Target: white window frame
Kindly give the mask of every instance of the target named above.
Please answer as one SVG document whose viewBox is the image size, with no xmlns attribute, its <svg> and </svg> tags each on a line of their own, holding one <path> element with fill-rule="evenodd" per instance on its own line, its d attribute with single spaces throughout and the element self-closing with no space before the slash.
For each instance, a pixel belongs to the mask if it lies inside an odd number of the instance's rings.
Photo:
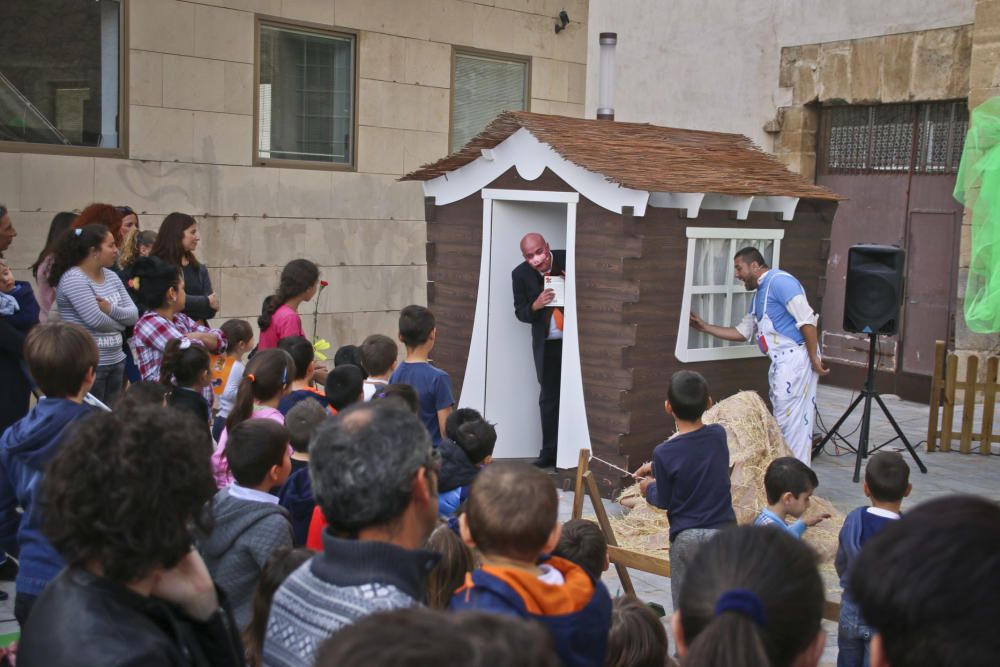
<svg viewBox="0 0 1000 667">
<path fill-rule="evenodd" d="M 718 228 L 688 227 L 685 232 L 688 240 L 683 296 L 675 349 L 675 358 L 684 363 L 748 358 L 762 356 L 754 340 L 745 343 L 729 342 L 723 347 L 688 349 L 690 329 L 689 320 L 692 298 L 696 294 L 727 294 L 726 318 L 730 318 L 732 312 L 731 303 L 732 295 L 745 289 L 734 281 L 734 268 L 731 259 L 740 248 L 734 247 L 736 241 L 773 240 L 773 255 L 770 268 L 779 269 L 781 240 L 784 236 L 784 229 Z M 693 286 L 696 247 L 698 239 L 726 239 L 731 241 L 725 285 Z M 711 322 L 720 326 L 736 326 L 739 322 Z"/>
</svg>

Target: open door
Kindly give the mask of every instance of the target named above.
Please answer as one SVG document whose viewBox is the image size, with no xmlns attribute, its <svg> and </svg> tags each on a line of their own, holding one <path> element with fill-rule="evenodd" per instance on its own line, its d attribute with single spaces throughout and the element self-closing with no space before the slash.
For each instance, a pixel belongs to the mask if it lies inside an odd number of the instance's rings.
<svg viewBox="0 0 1000 667">
<path fill-rule="evenodd" d="M 514 316 L 511 271 L 523 261 L 519 247 L 520 239 L 529 232 L 541 233 L 553 249 L 566 249 L 567 272 L 557 464 L 561 469 L 576 466 L 578 449 L 590 447 L 583 396 L 576 311 L 575 266 L 575 236 L 577 193 L 509 190 L 484 190 L 482 260 L 470 351 L 459 405 L 476 409 L 497 426 L 498 440 L 494 456 L 498 458 L 535 458 L 540 450 L 542 437 L 538 403 L 539 387 L 532 358 L 531 328 Z"/>
</svg>

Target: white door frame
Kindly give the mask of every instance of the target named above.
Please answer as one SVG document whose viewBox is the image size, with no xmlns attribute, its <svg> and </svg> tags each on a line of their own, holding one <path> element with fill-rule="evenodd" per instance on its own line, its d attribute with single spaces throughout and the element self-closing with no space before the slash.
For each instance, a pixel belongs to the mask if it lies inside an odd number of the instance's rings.
<svg viewBox="0 0 1000 667">
<path fill-rule="evenodd" d="M 483 189 L 483 225 L 480 274 L 472 336 L 459 406 L 473 408 L 485 413 L 486 389 L 487 334 L 489 312 L 490 251 L 493 226 L 493 205 L 494 200 L 559 203 L 566 204 L 566 269 L 565 308 L 557 464 L 558 468 L 572 468 L 578 463 L 578 451 L 583 448 L 591 449 L 582 384 L 577 308 L 575 252 L 576 242 L 576 212 L 580 194 L 575 192 L 524 190 Z M 530 351 L 525 350 L 525 360 L 531 360 Z"/>
</svg>

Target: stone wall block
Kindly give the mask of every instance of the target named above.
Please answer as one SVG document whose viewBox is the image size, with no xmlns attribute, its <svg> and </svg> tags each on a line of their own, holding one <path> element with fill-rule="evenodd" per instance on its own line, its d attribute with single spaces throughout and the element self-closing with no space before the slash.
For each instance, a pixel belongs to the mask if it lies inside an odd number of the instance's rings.
<svg viewBox="0 0 1000 667">
<path fill-rule="evenodd" d="M 881 62 L 883 43 L 882 38 L 873 38 L 855 41 L 850 53 L 850 100 L 852 104 L 875 103 L 881 101 Z"/>
<path fill-rule="evenodd" d="M 194 27 L 195 37 L 195 55 L 207 58 L 249 63 L 254 63 L 254 22 L 253 15 L 249 13 L 202 5 L 195 5 Z"/>
<path fill-rule="evenodd" d="M 15 280 L 28 280 L 35 289 L 34 279 L 30 275 L 30 267 L 36 260 L 39 252 L 44 246 L 51 220 L 59 209 L 55 211 L 18 211 L 12 208 L 9 213 L 17 234 L 11 245 L 4 253 L 4 261 L 16 273 Z M 82 203 L 78 208 L 87 205 Z M 7 381 L 6 376 L 2 381 Z"/>
<path fill-rule="evenodd" d="M 280 0 L 280 16 L 300 21 L 305 21 L 325 25 L 335 25 L 335 5 L 339 3 L 334 0 Z M 279 12 L 271 12 L 273 16 Z"/>
<path fill-rule="evenodd" d="M 248 230 L 243 223 L 243 219 L 233 216 L 228 217 L 204 216 L 199 219 L 199 229 L 202 240 L 199 246 L 198 255 L 202 262 L 214 268 L 247 266 L 250 262 L 250 252 L 251 238 L 258 230 Z M 265 288 L 257 288 L 262 300 Z M 217 283 L 213 283 L 217 292 L 219 288 Z"/>
<path fill-rule="evenodd" d="M 162 190 L 161 177 L 161 163 L 121 159 L 101 159 L 95 161 L 94 186 L 94 199 L 118 205 L 128 205 L 142 216 L 148 212 L 154 212 L 151 220 L 140 220 L 146 228 L 157 228 L 161 218 L 158 214 L 156 203 Z"/>
<path fill-rule="evenodd" d="M 129 7 L 130 29 L 130 43 L 141 47 L 149 51 L 187 55 L 195 55 L 195 11 L 196 5 L 176 0 L 131 0 Z"/>
<path fill-rule="evenodd" d="M 280 169 L 278 175 L 278 217 L 304 217 L 308 218 L 329 216 L 331 205 L 331 172 L 319 170 Z"/>
<path fill-rule="evenodd" d="M 193 141 L 193 162 L 221 165 L 251 165 L 253 116 L 220 113 L 194 112 Z"/>
<path fill-rule="evenodd" d="M 836 42 L 829 45 L 822 45 L 820 49 L 818 76 L 818 96 L 820 101 L 825 102 L 847 101 L 850 97 L 850 50 Z"/>
<path fill-rule="evenodd" d="M 162 95 L 163 89 L 162 68 L 163 54 L 147 51 L 131 49 L 129 59 L 129 103 L 147 106 L 162 106 Z"/>
<path fill-rule="evenodd" d="M 426 2 L 399 2 L 395 0 L 334 0 L 334 21 L 338 26 L 427 40 L 430 38 L 432 19 Z"/>
<path fill-rule="evenodd" d="M 429 17 L 429 39 L 436 42 L 461 46 L 487 48 L 476 42 L 472 27 L 475 21 L 476 11 L 473 3 L 462 0 L 436 0 L 424 8 Z"/>
<path fill-rule="evenodd" d="M 426 299 L 426 266 L 372 266 L 368 267 L 322 267 L 323 278 L 331 283 L 331 288 L 325 290 L 320 298 L 320 311 L 328 313 L 343 312 L 398 310 L 421 299 Z"/>
<path fill-rule="evenodd" d="M 451 85 L 452 69 L 451 47 L 447 44 L 442 44 L 433 42 L 407 39 L 404 44 L 405 57 L 404 61 L 403 82 L 414 84 L 449 89 Z"/>
<path fill-rule="evenodd" d="M 447 89 L 427 87 L 361 79 L 359 89 L 359 122 L 364 125 L 400 129 L 447 132 L 450 119 L 450 95 Z"/>
<path fill-rule="evenodd" d="M 254 66 L 249 64 L 230 62 L 226 61 L 224 65 L 224 103 L 223 112 L 231 114 L 253 115 L 254 111 L 253 106 L 253 98 Z"/>
<path fill-rule="evenodd" d="M 211 194 L 207 209 L 212 215 L 227 216 L 237 215 L 244 216 L 279 216 L 278 198 L 279 194 L 279 178 L 282 173 L 289 172 L 288 178 L 294 178 L 295 170 L 261 167 L 214 166 L 207 168 L 211 171 L 203 181 Z M 327 172 L 315 172 L 321 174 Z"/>
<path fill-rule="evenodd" d="M 532 62 L 531 81 L 531 97 L 554 101 L 567 102 L 569 95 L 569 63 L 543 58 L 534 58 Z"/>
<path fill-rule="evenodd" d="M 406 131 L 404 138 L 404 156 L 403 173 L 408 173 L 424 165 L 435 161 L 447 155 L 449 151 L 448 141 L 449 137 L 447 133 L 439 133 Z"/>
<path fill-rule="evenodd" d="M 247 265 L 282 266 L 295 257 L 303 257 L 325 266 L 421 265 L 425 263 L 425 223 L 409 221 L 338 220 L 333 219 L 238 218 L 238 227 L 248 249 Z M 277 244 L 272 240 L 280 235 L 284 242 Z"/>
<path fill-rule="evenodd" d="M 162 58 L 162 106 L 171 108 L 222 112 L 225 108 L 225 62 L 218 60 L 164 54 Z"/>
<path fill-rule="evenodd" d="M 911 99 L 926 100 L 945 99 L 950 88 L 956 37 L 955 32 L 947 30 L 935 30 L 916 35 L 913 59 L 913 68 L 910 86 Z"/>
<path fill-rule="evenodd" d="M 391 82 L 403 82 L 406 63 L 406 39 L 375 32 L 366 31 L 361 33 L 359 47 L 359 76 L 364 79 L 372 79 Z"/>
<path fill-rule="evenodd" d="M 28 211 L 45 211 L 56 212 L 64 210 L 79 211 L 94 201 L 94 180 L 95 158 L 78 156 L 65 156 L 34 154 L 23 154 L 22 159 L 22 176 L 20 209 Z M 40 248 L 35 246 L 36 257 Z"/>
<path fill-rule="evenodd" d="M 890 35 L 884 37 L 882 43 L 883 48 L 881 82 L 882 102 L 902 102 L 910 100 L 910 81 L 912 72 L 914 44 L 915 36 L 911 33 L 906 34 Z"/>
<path fill-rule="evenodd" d="M 1000 1 L 996 0 L 977 0 L 975 4 L 975 17 L 974 21 L 975 29 L 975 42 L 982 44 L 988 43 L 994 41 L 1000 41 Z"/>
<path fill-rule="evenodd" d="M 193 143 L 194 111 L 131 105 L 130 109 L 129 150 L 131 158 L 136 159 L 189 162 L 193 161 Z"/>
<path fill-rule="evenodd" d="M 953 56 L 953 66 L 951 70 L 951 81 L 947 95 L 950 98 L 960 98 L 967 97 L 971 86 L 970 79 L 970 69 L 972 61 L 972 43 L 973 33 L 972 26 L 963 26 L 957 30 Z"/>
<path fill-rule="evenodd" d="M 965 268 L 970 267 L 972 244 L 972 229 L 973 225 L 969 224 L 962 224 L 960 227 L 960 247 L 959 266 Z"/>
<path fill-rule="evenodd" d="M 358 141 L 358 170 L 367 173 L 392 174 L 402 175 L 404 171 L 405 130 L 366 126 L 362 124 L 359 128 Z"/>
<path fill-rule="evenodd" d="M 1000 43 L 979 46 L 978 44 L 972 48 L 972 60 L 968 70 L 969 82 L 974 89 L 992 89 L 1000 87 Z"/>
<path fill-rule="evenodd" d="M 22 160 L 22 153 L 0 153 L 0 203 L 12 210 L 19 210 L 21 206 Z"/>
<path fill-rule="evenodd" d="M 320 214 L 324 217 L 351 219 L 367 216 L 374 220 L 424 220 L 424 213 L 422 189 L 420 182 L 397 182 L 396 177 L 372 174 L 332 172 L 333 186 L 332 201 L 328 210 Z"/>
<path fill-rule="evenodd" d="M 584 104 L 586 96 L 586 64 L 568 63 L 568 83 L 567 100 L 572 103 Z"/>
</svg>

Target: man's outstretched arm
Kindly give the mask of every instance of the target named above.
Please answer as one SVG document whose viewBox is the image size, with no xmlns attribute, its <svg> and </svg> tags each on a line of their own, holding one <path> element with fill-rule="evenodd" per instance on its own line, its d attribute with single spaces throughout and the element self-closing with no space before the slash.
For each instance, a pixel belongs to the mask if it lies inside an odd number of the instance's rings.
<svg viewBox="0 0 1000 667">
<path fill-rule="evenodd" d="M 694 313 L 690 313 L 689 319 L 691 327 L 697 330 L 705 332 L 715 337 L 727 340 L 739 342 L 744 342 L 749 339 L 749 335 L 744 334 L 737 327 L 725 327 L 714 325 L 707 323 Z"/>
</svg>

